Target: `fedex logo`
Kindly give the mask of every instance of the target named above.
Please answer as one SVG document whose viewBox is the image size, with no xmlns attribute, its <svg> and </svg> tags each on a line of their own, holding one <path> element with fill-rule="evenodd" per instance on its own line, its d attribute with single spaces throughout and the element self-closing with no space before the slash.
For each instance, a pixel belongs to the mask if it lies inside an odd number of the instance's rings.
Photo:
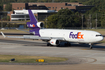
<svg viewBox="0 0 105 70">
<path fill-rule="evenodd" d="M 50 42 L 53 43 L 55 42 Z"/>
<path fill-rule="evenodd" d="M 34 24 L 30 24 L 30 27 L 35 27 L 35 25 Z"/>
<path fill-rule="evenodd" d="M 70 32 L 69 38 L 78 39 L 85 39 L 82 37 L 85 35 L 80 33 L 82 32 L 78 32 L 77 34 L 75 34 L 72 32 Z"/>
</svg>

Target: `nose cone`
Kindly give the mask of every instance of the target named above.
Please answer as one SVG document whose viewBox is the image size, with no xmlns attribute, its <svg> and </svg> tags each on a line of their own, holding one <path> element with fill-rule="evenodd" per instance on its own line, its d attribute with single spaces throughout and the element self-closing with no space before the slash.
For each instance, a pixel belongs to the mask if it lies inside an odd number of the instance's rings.
<svg viewBox="0 0 105 70">
<path fill-rule="evenodd" d="M 104 38 L 105 37 L 101 36 L 97 38 L 98 41 L 102 41 Z"/>
<path fill-rule="evenodd" d="M 101 39 L 101 41 L 105 38 L 102 36 Z"/>
</svg>

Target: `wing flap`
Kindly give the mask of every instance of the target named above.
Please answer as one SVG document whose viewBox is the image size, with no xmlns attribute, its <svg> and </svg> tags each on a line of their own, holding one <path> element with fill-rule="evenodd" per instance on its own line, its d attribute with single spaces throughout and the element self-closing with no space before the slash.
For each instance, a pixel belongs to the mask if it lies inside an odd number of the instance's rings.
<svg viewBox="0 0 105 70">
<path fill-rule="evenodd" d="M 25 38 L 22 36 L 5 36 L 8 38 Z"/>
<path fill-rule="evenodd" d="M 60 37 L 42 37 L 30 35 L 24 35 L 24 38 L 36 39 L 49 40 L 53 39 L 62 40 L 66 40 L 64 38 Z"/>
</svg>

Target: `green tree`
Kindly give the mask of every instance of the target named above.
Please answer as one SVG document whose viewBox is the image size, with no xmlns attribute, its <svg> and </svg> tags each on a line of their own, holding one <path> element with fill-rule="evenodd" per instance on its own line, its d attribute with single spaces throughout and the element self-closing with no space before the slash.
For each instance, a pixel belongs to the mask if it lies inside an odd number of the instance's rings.
<svg viewBox="0 0 105 70">
<path fill-rule="evenodd" d="M 3 4 L 0 4 L 0 11 L 4 10 L 3 9 Z"/>
<path fill-rule="evenodd" d="M 5 7 L 5 10 L 8 11 L 12 11 L 12 6 L 9 2 Z"/>
<path fill-rule="evenodd" d="M 46 22 L 47 26 L 47 27 L 52 28 L 57 28 L 57 25 L 58 17 L 55 13 L 54 15 L 52 15 L 48 17 Z"/>
<path fill-rule="evenodd" d="M 79 15 L 75 15 L 75 13 L 70 10 L 66 8 L 66 9 L 59 10 L 57 14 L 52 15 L 47 18 L 48 19 L 47 22 L 47 27 L 52 28 L 61 28 L 74 27 L 81 27 L 81 17 Z"/>
<path fill-rule="evenodd" d="M 101 20 L 101 27 L 105 27 L 105 18 Z"/>
</svg>

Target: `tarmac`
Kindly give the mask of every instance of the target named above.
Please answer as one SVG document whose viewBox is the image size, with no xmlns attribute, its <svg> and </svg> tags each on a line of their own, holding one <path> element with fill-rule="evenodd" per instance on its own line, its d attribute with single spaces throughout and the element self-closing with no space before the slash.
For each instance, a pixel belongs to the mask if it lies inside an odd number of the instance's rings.
<svg viewBox="0 0 105 70">
<path fill-rule="evenodd" d="M 41 69 L 46 70 L 71 70 L 69 69 L 74 70 L 104 70 L 105 68 L 105 44 L 103 43 L 98 43 L 94 45 L 92 50 L 90 50 L 88 45 L 87 44 L 83 44 L 71 43 L 73 44 L 69 47 L 63 47 L 65 46 L 60 47 L 56 47 L 54 46 L 48 47 L 46 46 L 46 42 L 45 42 L 38 40 L 29 40 L 25 39 L 27 40 L 21 39 L 13 39 L 3 38 L 1 35 L 0 37 L 0 54 L 5 55 L 24 55 L 41 56 L 58 57 L 64 57 L 69 59 L 68 61 L 59 63 L 45 64 L 16 64 L 2 64 L 1 62 L 0 66 L 0 70 L 12 70 L 10 69 L 15 70 L 13 69 L 18 70 L 43 70 Z"/>
</svg>

